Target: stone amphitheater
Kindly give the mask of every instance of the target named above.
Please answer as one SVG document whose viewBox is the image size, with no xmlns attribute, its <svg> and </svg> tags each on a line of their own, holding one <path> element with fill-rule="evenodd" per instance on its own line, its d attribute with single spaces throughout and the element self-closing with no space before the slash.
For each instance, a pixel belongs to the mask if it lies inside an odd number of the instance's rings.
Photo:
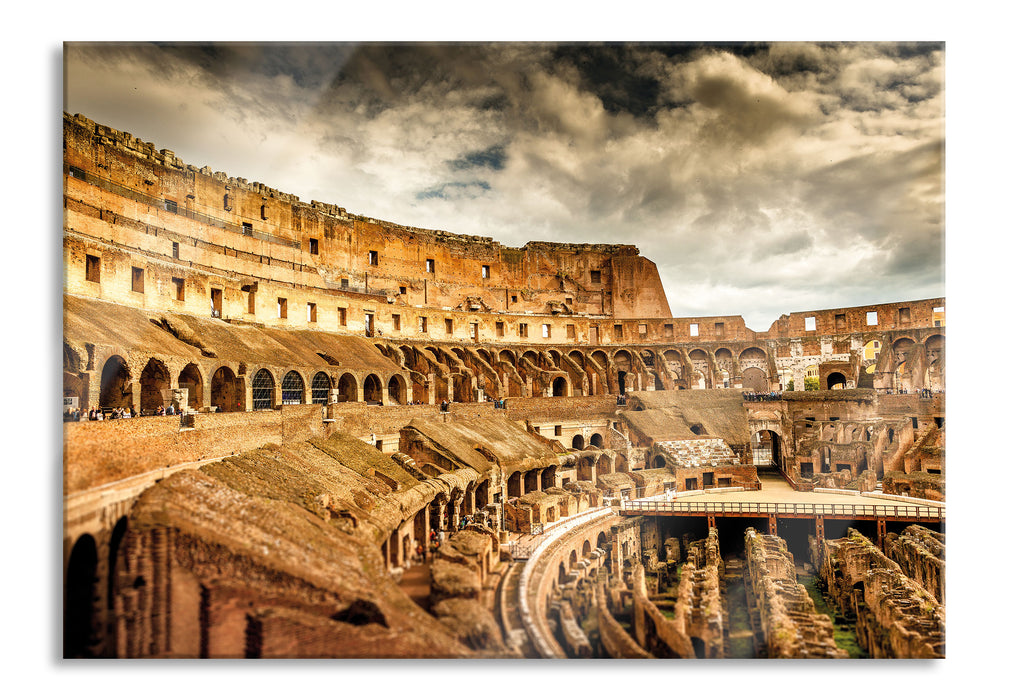
<svg viewBox="0 0 1009 700">
<path fill-rule="evenodd" d="M 392 224 L 182 162 L 172 152 L 79 115 L 63 114 L 63 655 L 67 658 L 943 658 L 945 654 L 945 299 L 937 298 L 784 313 L 765 333 L 749 330 L 741 316 L 673 317 L 655 267 L 635 246 L 536 243 L 513 249 L 491 239 Z"/>
</svg>

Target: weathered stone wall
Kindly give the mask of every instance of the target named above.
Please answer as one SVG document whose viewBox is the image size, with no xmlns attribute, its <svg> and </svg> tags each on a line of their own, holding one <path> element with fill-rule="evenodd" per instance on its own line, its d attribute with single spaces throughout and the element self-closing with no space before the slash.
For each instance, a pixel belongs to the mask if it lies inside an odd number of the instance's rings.
<svg viewBox="0 0 1009 700">
<path fill-rule="evenodd" d="M 918 525 L 910 525 L 899 534 L 887 533 L 884 543 L 884 553 L 901 567 L 902 571 L 924 587 L 940 604 L 945 605 L 945 535 Z"/>
<path fill-rule="evenodd" d="M 830 594 L 843 610 L 856 615 L 856 632 L 859 644 L 874 658 L 942 658 L 945 654 L 945 609 L 927 589 L 902 571 L 898 564 L 884 555 L 873 543 L 854 529 L 850 529 L 846 539 L 829 541 L 821 545 L 824 551 L 817 558 L 820 563 L 820 576 L 826 581 Z"/>
<path fill-rule="evenodd" d="M 838 649 L 834 641 L 832 624 L 829 617 L 815 612 L 814 604 L 805 589 L 796 582 L 794 560 L 783 539 L 774 536 L 758 534 L 753 528 L 748 528 L 745 537 L 748 584 L 753 592 L 760 619 L 760 631 L 769 658 L 847 658 L 847 652 Z"/>
<path fill-rule="evenodd" d="M 151 417 L 64 424 L 64 488 L 68 494 L 172 465 L 249 451 L 269 443 L 286 444 L 326 436 L 331 432 L 323 422 L 321 407 L 313 405 L 283 406 L 279 410 L 234 414 L 196 414 L 193 429 L 185 429 L 180 416 Z"/>
</svg>

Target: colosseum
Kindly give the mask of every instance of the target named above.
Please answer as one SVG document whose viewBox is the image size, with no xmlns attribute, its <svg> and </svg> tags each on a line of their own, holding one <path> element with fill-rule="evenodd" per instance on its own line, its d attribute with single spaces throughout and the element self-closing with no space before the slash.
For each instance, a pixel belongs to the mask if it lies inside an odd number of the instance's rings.
<svg viewBox="0 0 1009 700">
<path fill-rule="evenodd" d="M 180 161 L 173 152 L 79 115 L 63 114 L 63 398 L 63 655 L 67 658 L 943 658 L 945 654 L 945 299 L 933 298 L 786 312 L 764 332 L 749 330 L 741 316 L 673 317 L 656 266 L 634 246 L 532 242 L 516 249 L 486 238 L 393 224 Z"/>
</svg>

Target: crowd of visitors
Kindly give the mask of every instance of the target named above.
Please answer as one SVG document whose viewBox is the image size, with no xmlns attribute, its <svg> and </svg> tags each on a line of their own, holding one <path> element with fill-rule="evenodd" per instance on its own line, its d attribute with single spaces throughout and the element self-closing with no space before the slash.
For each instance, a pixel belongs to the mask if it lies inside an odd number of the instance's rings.
<svg viewBox="0 0 1009 700">
<path fill-rule="evenodd" d="M 137 412 L 133 412 L 130 407 L 120 407 L 108 409 L 104 409 L 96 405 L 90 408 L 85 415 L 79 408 L 65 408 L 63 416 L 63 422 L 98 421 L 139 417 L 144 414 Z M 172 404 L 167 407 L 161 406 L 148 415 L 163 416 L 182 415 L 181 409 L 177 410 Z"/>
<path fill-rule="evenodd" d="M 743 392 L 743 399 L 746 401 L 776 401 L 781 399 L 781 392 Z"/>
</svg>

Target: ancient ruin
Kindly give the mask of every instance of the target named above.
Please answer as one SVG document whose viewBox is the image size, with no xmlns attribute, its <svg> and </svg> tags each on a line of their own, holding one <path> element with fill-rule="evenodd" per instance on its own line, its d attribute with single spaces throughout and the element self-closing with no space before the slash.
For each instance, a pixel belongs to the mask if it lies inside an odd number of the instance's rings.
<svg viewBox="0 0 1009 700">
<path fill-rule="evenodd" d="M 945 299 L 935 298 L 785 313 L 762 333 L 747 328 L 742 316 L 673 317 L 656 268 L 635 246 L 531 242 L 517 249 L 483 238 L 380 221 L 179 160 L 173 152 L 78 115 L 64 114 L 64 529 L 63 656 L 143 658 L 525 657 L 696 658 L 937 658 L 945 654 Z"/>
</svg>

